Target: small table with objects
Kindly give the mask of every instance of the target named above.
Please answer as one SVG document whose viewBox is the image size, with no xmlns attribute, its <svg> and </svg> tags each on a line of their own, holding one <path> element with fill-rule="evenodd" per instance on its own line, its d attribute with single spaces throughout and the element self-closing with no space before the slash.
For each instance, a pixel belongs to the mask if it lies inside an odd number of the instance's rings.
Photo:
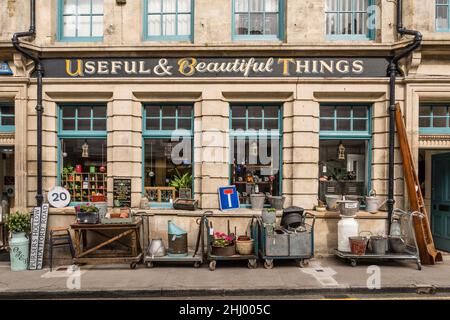
<svg viewBox="0 0 450 320">
<path fill-rule="evenodd" d="M 73 260 L 74 264 L 90 264 L 94 265 L 103 264 L 130 264 L 130 269 L 135 269 L 137 264 L 141 261 L 143 255 L 140 243 L 140 228 L 142 224 L 142 219 L 138 217 L 133 223 L 119 224 L 121 223 L 111 224 L 87 224 L 77 223 L 71 224 L 71 228 L 74 232 L 74 243 L 76 254 Z M 87 246 L 87 236 L 88 232 L 96 235 L 105 240 L 91 247 Z M 112 248 L 108 249 L 104 248 L 112 245 L 116 246 L 120 245 L 123 249 Z M 130 242 L 123 241 L 129 236 Z"/>
</svg>

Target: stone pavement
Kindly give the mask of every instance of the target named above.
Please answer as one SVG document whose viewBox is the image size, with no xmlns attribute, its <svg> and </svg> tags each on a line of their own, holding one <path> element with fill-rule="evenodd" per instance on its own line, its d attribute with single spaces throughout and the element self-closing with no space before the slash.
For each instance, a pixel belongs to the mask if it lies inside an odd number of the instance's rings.
<svg viewBox="0 0 450 320">
<path fill-rule="evenodd" d="M 421 293 L 450 293 L 450 256 L 444 256 L 444 262 L 434 266 L 423 266 L 422 271 L 418 271 L 414 262 L 385 262 L 377 268 L 367 263 L 352 267 L 347 263 L 334 257 L 314 258 L 306 268 L 300 268 L 292 262 L 275 262 L 275 269 L 267 270 L 260 265 L 257 269 L 247 269 L 247 262 L 218 262 L 216 271 L 211 272 L 206 265 L 196 269 L 191 264 L 183 265 L 172 265 L 162 264 L 150 269 L 140 265 L 133 271 L 127 266 L 83 266 L 79 272 L 69 272 L 62 267 L 50 273 L 48 269 L 37 271 L 11 272 L 8 262 L 0 262 L 0 298 L 108 298 L 121 297 L 126 298 L 143 297 L 246 296 L 266 296 L 283 295 L 287 296 L 302 295 L 351 294 Z M 368 285 L 377 287 L 377 276 L 379 270 L 382 289 L 369 290 Z"/>
</svg>

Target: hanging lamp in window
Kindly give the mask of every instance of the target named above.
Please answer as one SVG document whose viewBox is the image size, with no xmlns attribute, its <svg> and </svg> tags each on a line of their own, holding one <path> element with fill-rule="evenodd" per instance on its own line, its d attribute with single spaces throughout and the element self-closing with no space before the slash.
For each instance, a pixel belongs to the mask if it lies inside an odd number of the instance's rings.
<svg viewBox="0 0 450 320">
<path fill-rule="evenodd" d="M 101 163 L 102 163 L 99 170 L 100 170 L 101 174 L 102 173 L 106 172 L 106 169 L 104 165 L 104 144 L 102 144 L 102 158 Z"/>
<path fill-rule="evenodd" d="M 84 144 L 82 146 L 82 158 L 88 158 L 89 156 L 89 146 L 87 142 L 87 140 L 85 140 Z"/>
<path fill-rule="evenodd" d="M 345 160 L 345 150 L 346 150 L 341 140 L 340 143 L 338 147 L 338 160 Z"/>
</svg>

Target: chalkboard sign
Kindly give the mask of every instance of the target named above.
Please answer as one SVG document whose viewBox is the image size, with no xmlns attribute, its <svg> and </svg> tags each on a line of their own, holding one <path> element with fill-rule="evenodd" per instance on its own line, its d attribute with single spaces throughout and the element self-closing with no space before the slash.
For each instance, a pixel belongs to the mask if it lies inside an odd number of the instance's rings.
<svg viewBox="0 0 450 320">
<path fill-rule="evenodd" d="M 114 207 L 131 207 L 131 179 L 114 179 L 113 188 Z"/>
</svg>

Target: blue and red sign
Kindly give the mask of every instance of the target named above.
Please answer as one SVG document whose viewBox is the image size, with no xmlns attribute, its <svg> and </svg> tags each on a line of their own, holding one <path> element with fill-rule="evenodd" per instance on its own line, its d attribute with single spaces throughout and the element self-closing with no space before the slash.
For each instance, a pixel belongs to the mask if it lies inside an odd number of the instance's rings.
<svg viewBox="0 0 450 320">
<path fill-rule="evenodd" d="M 238 194 L 236 190 L 236 186 L 228 186 L 224 187 L 220 187 L 218 190 L 219 194 L 219 198 L 220 210 L 226 210 L 237 209 L 240 207 Z"/>
</svg>

